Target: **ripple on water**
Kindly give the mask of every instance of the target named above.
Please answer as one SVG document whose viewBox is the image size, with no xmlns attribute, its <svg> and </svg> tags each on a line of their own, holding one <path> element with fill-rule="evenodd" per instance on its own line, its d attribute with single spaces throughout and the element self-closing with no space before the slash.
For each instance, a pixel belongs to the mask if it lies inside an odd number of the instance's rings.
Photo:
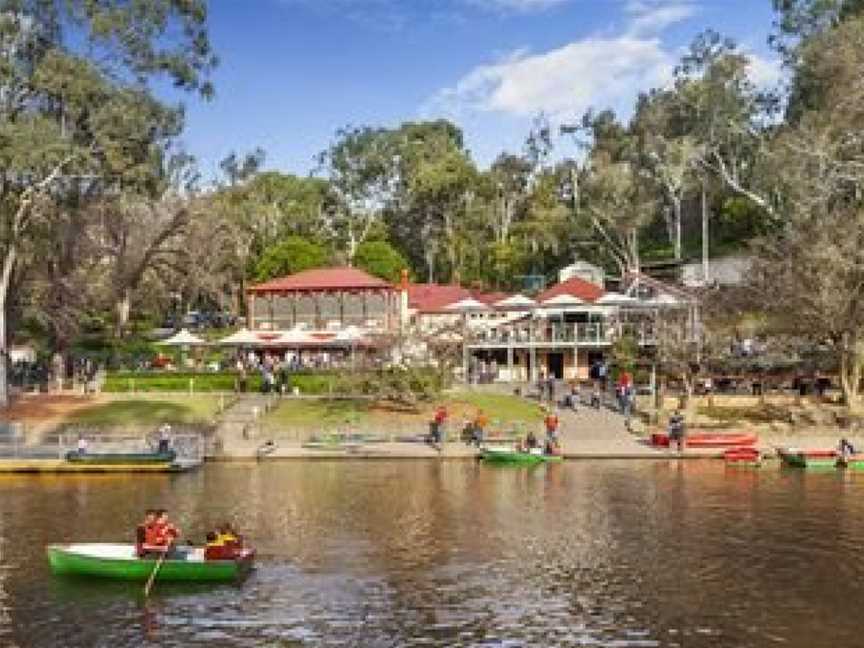
<svg viewBox="0 0 864 648">
<path fill-rule="evenodd" d="M 796 648 L 856 646 L 858 609 L 864 589 L 864 560 L 859 549 L 864 539 L 864 479 L 774 471 L 731 471 L 712 463 L 620 462 L 574 463 L 531 470 L 490 470 L 472 463 L 400 462 L 344 463 L 263 464 L 253 469 L 215 465 L 173 480 L 55 481 L 48 488 L 30 479 L 27 487 L 0 485 L 0 645 L 73 646 L 203 645 L 260 646 L 550 646 L 758 648 L 779 643 Z M 156 502 L 169 508 L 185 530 L 197 535 L 228 516 L 259 546 L 259 568 L 240 586 L 198 587 L 158 584 L 154 598 L 142 607 L 139 585 L 69 581 L 50 577 L 41 548 L 50 541 L 117 538 L 119 525 L 131 529 L 142 509 Z"/>
</svg>

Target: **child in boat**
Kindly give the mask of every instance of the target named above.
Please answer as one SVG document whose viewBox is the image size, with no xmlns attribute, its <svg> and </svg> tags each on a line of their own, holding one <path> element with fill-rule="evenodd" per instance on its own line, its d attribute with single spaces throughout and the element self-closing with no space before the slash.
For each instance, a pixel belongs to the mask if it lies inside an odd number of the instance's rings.
<svg viewBox="0 0 864 648">
<path fill-rule="evenodd" d="M 217 537 L 218 542 L 227 546 L 233 545 L 238 546 L 242 546 L 242 538 L 236 533 L 231 525 L 226 522 L 219 527 Z"/>
</svg>

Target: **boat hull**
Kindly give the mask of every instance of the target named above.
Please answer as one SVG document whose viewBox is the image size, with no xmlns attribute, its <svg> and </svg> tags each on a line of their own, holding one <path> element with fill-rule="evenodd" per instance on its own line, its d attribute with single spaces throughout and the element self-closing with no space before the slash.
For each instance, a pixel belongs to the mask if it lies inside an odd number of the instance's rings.
<svg viewBox="0 0 864 648">
<path fill-rule="evenodd" d="M 150 577 L 157 562 L 157 557 L 139 558 L 135 556 L 133 545 L 100 544 L 50 545 L 47 549 L 50 566 L 53 573 L 59 575 L 71 575 L 131 581 L 145 581 Z M 155 580 L 185 582 L 224 582 L 238 579 L 251 568 L 255 552 L 248 552 L 244 557 L 234 560 L 164 559 Z"/>
<path fill-rule="evenodd" d="M 143 465 L 162 464 L 169 465 L 175 460 L 176 455 L 173 451 L 165 453 L 89 453 L 81 454 L 75 451 L 70 451 L 66 456 L 66 460 L 71 463 L 79 464 L 108 465 L 120 464 L 127 465 Z"/>
<path fill-rule="evenodd" d="M 751 447 L 740 447 L 728 449 L 724 453 L 724 459 L 727 465 L 734 466 L 754 467 L 761 465 L 761 454 L 758 449 Z"/>
<path fill-rule="evenodd" d="M 784 448 L 778 449 L 778 454 L 785 465 L 789 467 L 807 469 L 832 469 L 837 467 L 839 458 L 838 453 L 834 450 L 807 450 Z"/>
<path fill-rule="evenodd" d="M 758 439 L 755 435 L 749 434 L 726 434 L 694 433 L 685 436 L 685 447 L 692 448 L 727 448 L 756 445 Z M 670 443 L 669 435 L 665 433 L 654 433 L 651 437 L 651 444 L 658 447 L 669 447 Z"/>
<path fill-rule="evenodd" d="M 509 450 L 485 450 L 481 453 L 481 457 L 485 462 L 495 463 L 518 464 L 529 465 L 534 464 L 554 462 L 559 462 L 564 459 L 559 455 L 534 454 Z"/>
</svg>

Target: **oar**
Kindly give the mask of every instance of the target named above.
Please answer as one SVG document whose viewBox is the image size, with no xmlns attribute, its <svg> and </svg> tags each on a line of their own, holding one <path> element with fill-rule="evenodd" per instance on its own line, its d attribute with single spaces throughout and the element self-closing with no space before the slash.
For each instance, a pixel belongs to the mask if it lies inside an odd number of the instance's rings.
<svg viewBox="0 0 864 648">
<path fill-rule="evenodd" d="M 149 577 L 144 589 L 144 594 L 145 598 L 148 597 L 151 590 L 155 582 L 155 578 L 171 548 L 171 544 L 170 541 L 166 548 L 166 549 L 158 559 Z"/>
</svg>

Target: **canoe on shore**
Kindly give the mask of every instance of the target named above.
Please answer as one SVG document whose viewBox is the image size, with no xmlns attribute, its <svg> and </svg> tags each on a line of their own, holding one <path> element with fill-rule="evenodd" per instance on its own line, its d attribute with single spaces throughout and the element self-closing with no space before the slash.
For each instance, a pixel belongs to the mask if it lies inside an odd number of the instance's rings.
<svg viewBox="0 0 864 648">
<path fill-rule="evenodd" d="M 66 460 L 71 463 L 80 464 L 98 464 L 102 465 L 121 464 L 127 465 L 152 464 L 170 464 L 176 459 L 176 453 L 172 451 L 160 453 L 156 452 L 142 453 L 86 453 L 82 454 L 74 450 L 66 453 Z"/>
<path fill-rule="evenodd" d="M 778 448 L 777 452 L 784 465 L 796 468 L 835 468 L 838 464 L 840 457 L 838 452 L 833 449 L 816 449 Z"/>
<path fill-rule="evenodd" d="M 743 433 L 695 433 L 685 435 L 685 447 L 692 448 L 729 448 L 743 446 L 752 446 L 756 444 L 758 439 L 755 435 Z M 669 447 L 670 443 L 669 435 L 666 433 L 653 433 L 651 437 L 651 445 L 658 447 Z"/>
<path fill-rule="evenodd" d="M 485 461 L 493 463 L 528 464 L 535 464 L 547 462 L 559 462 L 563 460 L 562 455 L 552 455 L 527 452 L 522 452 L 514 449 L 506 448 L 486 448 L 481 452 L 480 457 Z"/>
<path fill-rule="evenodd" d="M 92 543 L 54 544 L 47 547 L 48 558 L 52 572 L 58 575 L 73 575 L 135 581 L 146 581 L 153 571 L 158 557 L 138 558 L 135 552 L 135 545 L 129 544 Z M 164 560 L 155 578 L 160 581 L 231 581 L 239 578 L 251 568 L 254 558 L 254 550 L 244 550 L 236 560 L 205 560 L 202 548 L 179 548 L 177 557 Z"/>
<path fill-rule="evenodd" d="M 757 448 L 750 446 L 740 447 L 731 448 L 725 451 L 723 456 L 726 463 L 730 465 L 745 466 L 757 466 L 761 464 L 762 457 L 760 452 Z"/>
</svg>

